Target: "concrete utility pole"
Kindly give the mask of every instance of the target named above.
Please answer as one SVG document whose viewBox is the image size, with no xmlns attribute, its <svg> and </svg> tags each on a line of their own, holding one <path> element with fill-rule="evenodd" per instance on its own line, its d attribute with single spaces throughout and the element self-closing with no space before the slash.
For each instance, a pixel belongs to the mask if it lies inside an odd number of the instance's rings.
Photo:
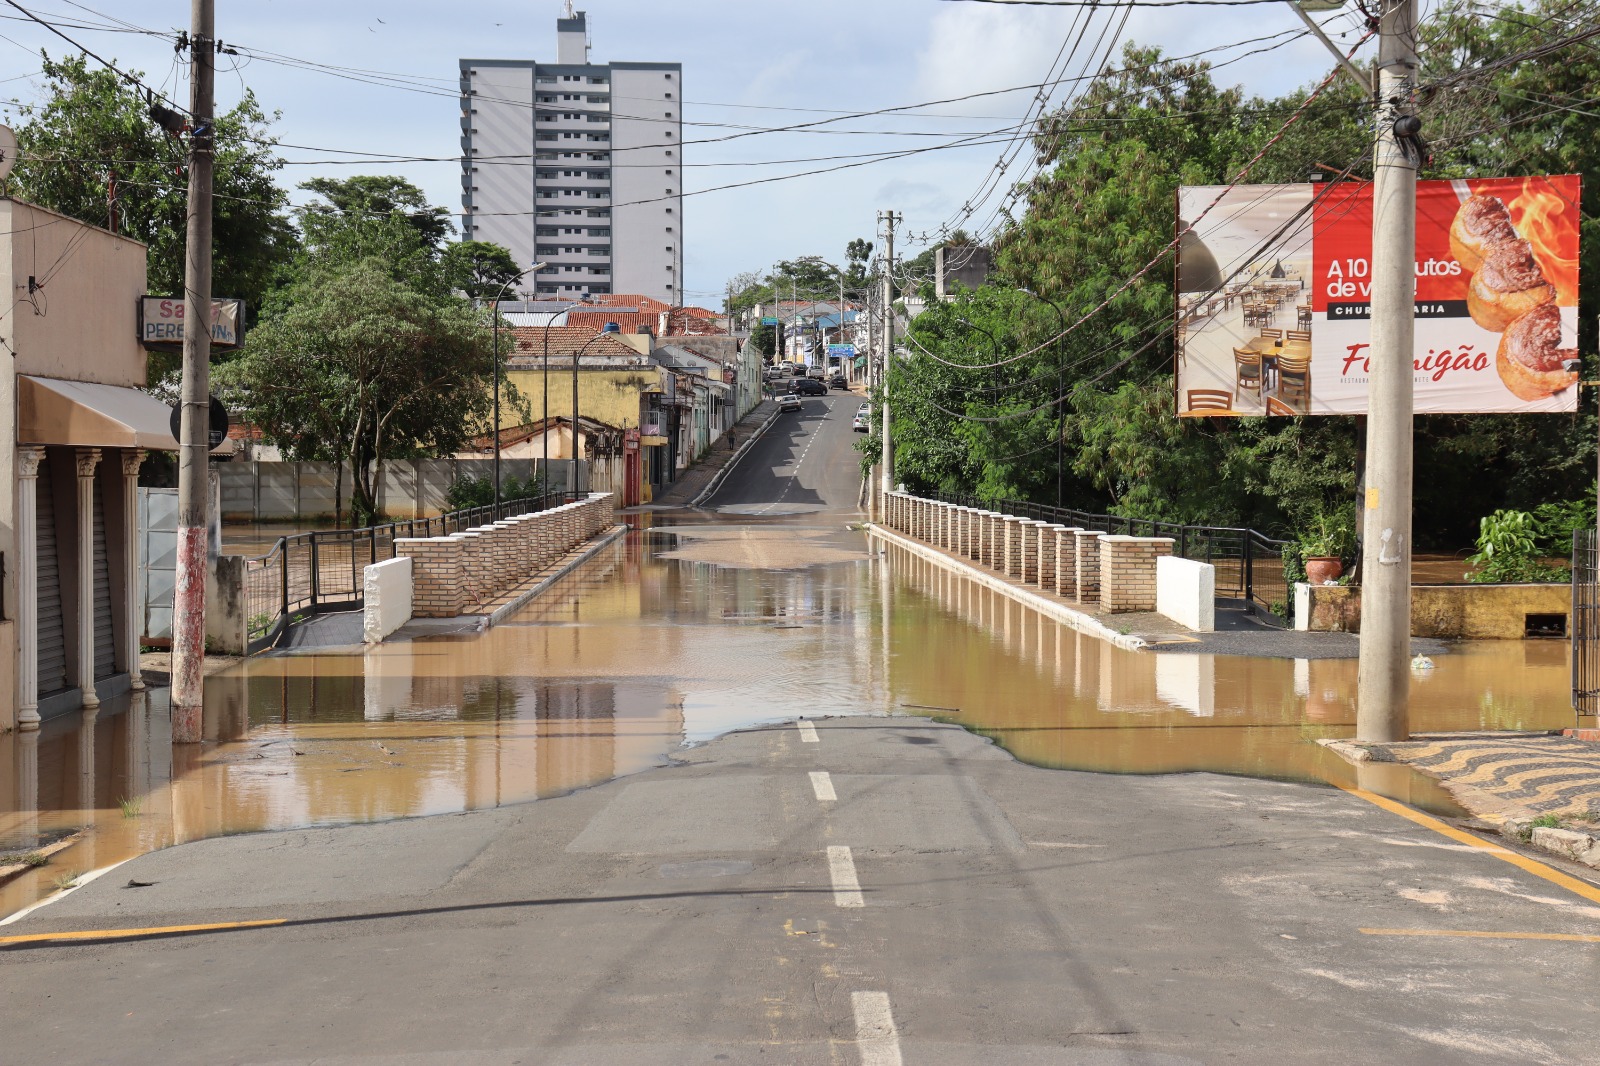
<svg viewBox="0 0 1600 1066">
<path fill-rule="evenodd" d="M 203 668 L 206 629 L 205 608 L 208 545 L 209 363 L 211 333 L 214 28 L 214 0 L 191 0 L 191 129 L 187 210 L 185 290 L 186 311 L 182 365 L 178 519 L 171 701 L 171 731 L 173 743 L 198 743 L 202 740 Z"/>
<path fill-rule="evenodd" d="M 1413 450 L 1413 402 L 1416 179 L 1420 153 L 1397 136 L 1397 122 L 1414 116 L 1417 0 L 1381 0 L 1373 201 L 1371 346 L 1362 559 L 1362 619 L 1359 660 L 1357 740 L 1371 742 L 1401 741 L 1408 738 Z"/>
<path fill-rule="evenodd" d="M 901 217 L 890 210 L 879 213 L 879 221 L 886 224 L 885 243 L 884 337 L 883 364 L 881 373 L 882 395 L 882 409 L 880 422 L 882 437 L 881 444 L 882 490 L 885 495 L 894 490 L 894 452 L 892 438 L 892 419 L 890 397 L 894 351 L 894 248 L 895 228 Z"/>
</svg>

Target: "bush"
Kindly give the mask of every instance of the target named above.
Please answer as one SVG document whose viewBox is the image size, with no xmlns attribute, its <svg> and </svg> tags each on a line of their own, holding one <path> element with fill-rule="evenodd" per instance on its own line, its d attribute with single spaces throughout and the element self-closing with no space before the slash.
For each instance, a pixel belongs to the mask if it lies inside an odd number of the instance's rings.
<svg viewBox="0 0 1600 1066">
<path fill-rule="evenodd" d="M 1482 518 L 1476 545 L 1478 551 L 1467 559 L 1481 568 L 1470 580 L 1480 583 L 1513 583 L 1566 581 L 1569 575 L 1567 568 L 1543 563 L 1542 558 L 1550 549 L 1539 521 L 1533 513 L 1502 509 Z"/>
<path fill-rule="evenodd" d="M 446 490 L 445 499 L 449 512 L 489 506 L 494 502 L 493 478 L 489 476 L 480 477 L 467 475 L 456 478 Z M 539 496 L 543 490 L 541 477 L 535 476 L 524 480 L 513 475 L 502 478 L 501 495 L 502 501 L 511 501 Z"/>
</svg>

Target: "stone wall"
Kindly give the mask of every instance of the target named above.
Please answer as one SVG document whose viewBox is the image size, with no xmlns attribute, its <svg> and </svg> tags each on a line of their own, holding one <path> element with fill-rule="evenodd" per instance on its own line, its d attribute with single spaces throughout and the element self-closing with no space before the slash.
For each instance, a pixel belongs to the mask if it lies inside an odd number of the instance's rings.
<svg viewBox="0 0 1600 1066">
<path fill-rule="evenodd" d="M 1561 636 L 1570 632 L 1571 587 L 1566 584 L 1467 584 L 1440 586 L 1412 586 L 1411 635 L 1444 639 L 1522 639 L 1529 633 L 1529 616 L 1560 620 Z M 1296 585 L 1296 629 L 1324 632 L 1360 632 L 1361 592 L 1360 586 L 1314 586 L 1302 583 Z"/>
</svg>

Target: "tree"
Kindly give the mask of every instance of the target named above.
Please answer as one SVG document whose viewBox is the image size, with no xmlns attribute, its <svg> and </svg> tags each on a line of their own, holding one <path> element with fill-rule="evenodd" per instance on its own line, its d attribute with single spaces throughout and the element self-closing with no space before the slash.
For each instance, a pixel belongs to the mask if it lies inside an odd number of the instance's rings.
<svg viewBox="0 0 1600 1066">
<path fill-rule="evenodd" d="M 314 205 L 304 211 L 307 218 L 338 216 L 345 220 L 366 217 L 399 216 L 414 229 L 423 245 L 438 249 L 454 230 L 446 208 L 429 204 L 421 190 L 404 178 L 392 175 L 361 175 L 345 179 L 315 178 L 302 183 L 300 188 L 320 195 L 328 201 L 326 205 Z"/>
<path fill-rule="evenodd" d="M 523 273 L 511 252 L 503 246 L 489 242 L 473 241 L 462 241 L 448 245 L 443 252 L 441 265 L 445 282 L 454 289 L 478 300 L 493 300 L 519 278 Z"/>
<path fill-rule="evenodd" d="M 450 224 L 443 208 L 428 205 L 422 191 L 404 179 L 391 176 L 356 176 L 346 179 L 317 178 L 299 186 L 323 198 L 296 209 L 303 235 L 303 247 L 291 274 L 298 276 L 320 264 L 338 261 L 349 265 L 373 258 L 386 264 L 392 276 L 415 288 L 442 296 L 453 290 L 443 260 Z"/>
<path fill-rule="evenodd" d="M 25 120 L 17 130 L 20 160 L 10 181 L 15 196 L 137 240 L 147 245 L 148 290 L 157 294 L 180 294 L 183 286 L 186 231 L 186 143 L 158 129 L 139 93 L 110 70 L 89 66 L 82 55 L 55 61 L 46 56 L 42 65 L 50 97 L 43 103 L 19 108 Z M 287 196 L 274 179 L 283 162 L 277 156 L 268 118 L 248 90 L 238 105 L 216 119 L 213 291 L 219 296 L 243 298 L 252 319 L 297 245 L 287 215 Z M 152 381 L 177 368 L 177 357 L 152 358 Z"/>
<path fill-rule="evenodd" d="M 753 346 L 756 351 L 765 357 L 770 357 L 777 353 L 777 345 L 776 326 L 761 324 L 753 328 L 747 343 Z"/>
<path fill-rule="evenodd" d="M 352 518 L 358 526 L 377 517 L 377 487 L 387 460 L 450 454 L 464 447 L 474 430 L 487 421 L 493 362 L 487 316 L 458 297 L 418 289 L 395 277 L 387 262 L 369 258 L 351 264 L 332 257 L 314 264 L 274 300 L 275 311 L 251 333 L 239 358 L 217 371 L 219 387 L 231 389 L 251 421 L 295 458 L 332 457 L 348 463 L 352 472 Z"/>
</svg>

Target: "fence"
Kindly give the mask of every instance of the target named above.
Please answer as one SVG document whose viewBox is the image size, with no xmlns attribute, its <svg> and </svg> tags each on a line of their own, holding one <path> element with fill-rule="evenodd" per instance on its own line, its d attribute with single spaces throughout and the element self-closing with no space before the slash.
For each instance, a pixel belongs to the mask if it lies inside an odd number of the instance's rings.
<svg viewBox="0 0 1600 1066">
<path fill-rule="evenodd" d="M 395 557 L 395 539 L 443 536 L 560 505 L 568 498 L 564 493 L 555 493 L 458 511 L 438 516 L 356 529 L 317 531 L 282 537 L 267 554 L 246 561 L 246 633 L 251 653 L 271 645 L 291 620 L 324 611 L 363 607 L 363 566 Z"/>
<path fill-rule="evenodd" d="M 1571 632 L 1572 648 L 1572 704 L 1578 715 L 1594 715 L 1600 711 L 1600 547 L 1595 530 L 1576 530 L 1573 537 L 1572 566 Z"/>
<path fill-rule="evenodd" d="M 934 493 L 928 497 L 959 506 L 976 507 L 1032 519 L 1108 533 L 1148 537 L 1172 538 L 1174 556 L 1211 564 L 1216 568 L 1216 596 L 1245 600 L 1266 623 L 1288 626 L 1293 607 L 1293 594 L 1283 568 L 1283 551 L 1289 542 L 1271 538 L 1254 529 L 1188 525 L 1094 513 L 1015 500 L 985 500 L 973 495 Z"/>
</svg>

